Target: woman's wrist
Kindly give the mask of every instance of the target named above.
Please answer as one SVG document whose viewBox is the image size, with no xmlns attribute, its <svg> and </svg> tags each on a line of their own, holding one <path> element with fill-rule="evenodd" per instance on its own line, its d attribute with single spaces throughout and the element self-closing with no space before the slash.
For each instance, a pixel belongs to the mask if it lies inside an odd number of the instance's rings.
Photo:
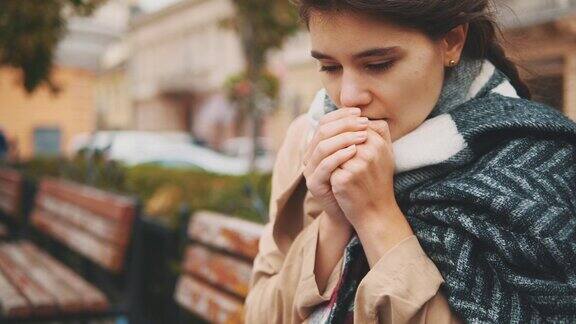
<svg viewBox="0 0 576 324">
<path fill-rule="evenodd" d="M 320 227 L 326 228 L 326 232 L 330 232 L 342 234 L 348 234 L 349 237 L 355 229 L 353 227 L 344 215 L 330 215 L 325 213 L 320 221 Z"/>
<path fill-rule="evenodd" d="M 370 267 L 373 267 L 383 255 L 405 239 L 414 235 L 412 230 L 402 211 L 400 209 L 397 204 L 391 204 L 377 210 L 368 210 L 363 214 L 358 216 L 354 227 L 361 241 L 367 257 Z"/>
</svg>

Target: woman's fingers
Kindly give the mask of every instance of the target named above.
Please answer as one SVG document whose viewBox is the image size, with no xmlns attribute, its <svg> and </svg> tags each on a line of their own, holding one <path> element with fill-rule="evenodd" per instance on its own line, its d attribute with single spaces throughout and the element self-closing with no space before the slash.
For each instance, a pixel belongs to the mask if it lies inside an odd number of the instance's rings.
<svg viewBox="0 0 576 324">
<path fill-rule="evenodd" d="M 327 114 L 320 118 L 319 123 L 319 125 L 323 125 L 342 118 L 350 116 L 360 116 L 362 111 L 358 108 L 341 108 L 343 109 L 338 109 Z"/>
<path fill-rule="evenodd" d="M 322 160 L 312 175 L 313 183 L 320 186 L 329 185 L 330 178 L 332 174 L 339 166 L 352 158 L 356 153 L 357 149 L 356 145 L 352 145 L 345 148 L 339 150 L 333 154 Z"/>
<path fill-rule="evenodd" d="M 316 136 L 319 130 L 325 125 L 343 118 L 354 116 L 359 117 L 361 114 L 361 110 L 358 108 L 342 108 L 328 113 L 322 117 L 319 121 L 318 129 L 315 134 Z M 304 164 L 306 164 L 315 146 L 318 142 L 315 135 L 314 137 L 308 147 L 308 149 L 304 156 Z"/>
<path fill-rule="evenodd" d="M 304 163 L 308 164 L 312 155 L 316 149 L 316 147 L 320 142 L 345 132 L 354 132 L 367 130 L 369 122 L 368 118 L 355 116 L 347 116 L 328 123 L 320 125 L 308 147 L 307 151 L 304 157 Z"/>
<path fill-rule="evenodd" d="M 368 130 L 363 131 L 345 132 L 334 136 L 329 138 L 322 141 L 317 145 L 308 162 L 307 167 L 314 169 L 326 158 L 331 155 L 340 150 L 350 146 L 364 143 L 368 137 Z"/>
<path fill-rule="evenodd" d="M 387 143 L 392 144 L 391 136 L 389 126 L 386 120 L 375 120 L 374 121 L 370 121 L 369 125 L 371 129 L 378 133 Z"/>
</svg>

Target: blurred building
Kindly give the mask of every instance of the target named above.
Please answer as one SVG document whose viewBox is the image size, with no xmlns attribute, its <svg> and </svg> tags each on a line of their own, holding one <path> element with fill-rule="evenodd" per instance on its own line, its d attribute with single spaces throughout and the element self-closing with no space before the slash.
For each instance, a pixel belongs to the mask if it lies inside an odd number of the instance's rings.
<svg viewBox="0 0 576 324">
<path fill-rule="evenodd" d="M 21 85 L 20 76 L 13 69 L 0 69 L 0 122 L 7 135 L 18 147 L 20 158 L 28 158 L 34 155 L 55 155 L 63 153 L 67 141 L 76 134 L 92 130 L 94 122 L 93 97 L 94 73 L 81 68 L 58 66 L 53 70 L 53 79 L 63 90 L 56 95 L 44 88 L 38 90 L 32 95 L 26 94 Z"/>
<path fill-rule="evenodd" d="M 126 130 L 135 128 L 135 115 L 132 102 L 130 80 L 128 76 L 127 65 L 129 49 L 124 38 L 121 40 L 110 45 L 104 53 L 100 61 L 100 68 L 97 74 L 95 94 L 95 103 L 97 118 L 95 127 L 99 130 Z"/>
<path fill-rule="evenodd" d="M 520 63 L 523 76 L 529 83 L 534 93 L 534 99 L 548 104 L 558 109 L 574 120 L 576 120 L 576 0 L 507 0 L 499 11 L 501 20 L 506 30 L 505 35 L 507 51 Z"/>
<path fill-rule="evenodd" d="M 113 41 L 108 43 L 105 48 L 95 60 L 97 64 L 97 72 L 95 92 L 96 130 L 125 130 L 135 128 L 130 82 L 127 69 L 130 52 L 127 36 L 129 25 L 133 15 L 137 14 L 138 0 L 108 0 L 107 5 L 99 10 L 100 17 L 107 17 L 110 21 L 110 25 L 114 30 L 115 37 Z M 94 19 L 99 18 L 95 15 Z"/>
<path fill-rule="evenodd" d="M 13 70 L 7 68 L 0 70 L 0 125 L 17 145 L 22 158 L 28 158 L 34 155 L 53 155 L 66 153 L 66 146 L 69 140 L 76 135 L 94 130 L 96 126 L 97 114 L 95 107 L 95 88 L 97 83 L 100 58 L 108 46 L 119 38 L 122 32 L 120 25 L 123 19 L 121 9 L 123 0 L 111 0 L 90 18 L 72 17 L 69 21 L 67 35 L 59 45 L 56 54 L 56 65 L 53 72 L 53 79 L 61 88 L 61 92 L 54 94 L 44 88 L 39 89 L 31 95 L 26 94 L 22 88 L 18 74 Z"/>
<path fill-rule="evenodd" d="M 141 130 L 186 130 L 215 148 L 226 138 L 245 135 L 236 131 L 236 111 L 225 99 L 222 88 L 223 80 L 242 69 L 243 63 L 239 39 L 235 32 L 221 24 L 235 13 L 230 0 L 167 0 L 163 1 L 139 1 L 149 7 L 147 12 L 137 17 L 115 60 L 109 60 L 105 82 L 99 85 L 99 93 L 106 93 L 107 104 L 98 100 L 99 111 L 104 111 L 108 106 L 107 121 L 101 125 L 110 128 L 133 128 Z M 537 100 L 550 104 L 576 120 L 575 62 L 574 12 L 576 0 L 497 0 L 498 19 L 504 25 L 507 51 L 521 64 L 524 77 L 529 80 Z M 306 111 L 316 92 L 321 86 L 316 63 L 310 56 L 309 38 L 305 30 L 287 40 L 283 48 L 270 54 L 269 68 L 282 80 L 279 106 L 267 120 L 264 135 L 272 137 L 275 148 L 279 145 L 290 122 L 298 115 Z M 128 84 L 130 91 L 120 91 Z M 124 97 L 129 95 L 132 99 L 131 103 Z M 127 107 L 115 109 L 109 107 Z"/>
<path fill-rule="evenodd" d="M 139 17 L 134 21 L 130 37 L 131 54 L 129 71 L 131 78 L 137 128 L 143 130 L 186 130 L 215 148 L 226 138 L 249 135 L 244 125 L 235 125 L 238 119 L 233 105 L 227 102 L 223 92 L 223 83 L 230 76 L 241 71 L 244 64 L 239 37 L 234 30 L 222 23 L 234 15 L 234 6 L 230 0 L 182 0 L 157 11 Z M 290 121 L 299 114 L 321 86 L 315 67 L 315 62 L 309 57 L 309 41 L 306 33 L 302 32 L 289 40 L 283 50 L 271 54 L 270 69 L 281 78 L 282 85 L 280 107 L 265 121 L 264 136 L 273 137 L 277 147 Z"/>
<path fill-rule="evenodd" d="M 223 91 L 223 83 L 230 75 L 240 72 L 244 66 L 239 40 L 234 30 L 221 24 L 234 14 L 232 2 L 225 0 L 183 0 L 154 12 L 139 16 L 133 22 L 129 38 L 131 50 L 129 69 L 135 113 L 135 127 L 140 130 L 172 130 L 187 131 L 216 148 L 226 138 L 243 134 L 235 134 L 235 109 L 225 98 Z"/>
<path fill-rule="evenodd" d="M 239 39 L 233 30 L 223 26 L 222 22 L 233 15 L 233 4 L 228 0 L 181 0 L 154 12 L 140 16 L 135 20 L 129 37 L 131 50 L 129 72 L 132 82 L 135 128 L 145 130 L 185 130 L 217 147 L 223 138 L 242 135 L 234 133 L 235 109 L 227 103 L 222 92 L 222 84 L 227 77 L 241 70 L 243 65 Z M 525 77 L 529 79 L 538 100 L 551 104 L 576 119 L 574 80 L 574 37 L 571 30 L 574 19 L 570 14 L 575 9 L 574 0 L 511 0 L 498 2 L 498 17 L 505 27 L 508 51 L 531 73 L 525 73 Z M 308 35 L 303 31 L 288 40 L 283 48 L 270 54 L 269 68 L 281 79 L 281 97 L 279 106 L 267 120 L 266 135 L 273 138 L 276 146 L 280 143 L 290 122 L 298 115 L 306 111 L 314 95 L 321 85 L 315 61 L 309 55 L 310 47 Z"/>
</svg>

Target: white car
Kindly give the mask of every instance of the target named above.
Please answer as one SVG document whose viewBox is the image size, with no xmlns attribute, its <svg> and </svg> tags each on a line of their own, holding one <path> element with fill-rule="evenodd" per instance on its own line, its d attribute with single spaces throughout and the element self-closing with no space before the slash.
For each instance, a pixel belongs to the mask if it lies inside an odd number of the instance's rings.
<svg viewBox="0 0 576 324">
<path fill-rule="evenodd" d="M 169 133 L 134 131 L 104 131 L 91 134 L 84 134 L 73 139 L 70 148 L 73 153 L 83 150 L 104 152 L 108 159 L 118 161 L 130 166 L 147 163 L 152 163 L 170 167 L 187 167 L 198 168 L 210 172 L 229 175 L 241 175 L 249 172 L 249 160 L 246 158 L 232 157 L 193 143 L 193 139 L 189 134 L 182 132 Z"/>
</svg>

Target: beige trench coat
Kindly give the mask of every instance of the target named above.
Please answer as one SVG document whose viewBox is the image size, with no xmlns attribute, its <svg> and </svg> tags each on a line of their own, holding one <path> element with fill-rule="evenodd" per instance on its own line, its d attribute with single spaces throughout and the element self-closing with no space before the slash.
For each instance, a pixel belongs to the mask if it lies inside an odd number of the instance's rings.
<svg viewBox="0 0 576 324">
<path fill-rule="evenodd" d="M 266 226 L 259 245 L 259 253 L 254 262 L 249 294 L 245 306 L 246 323 L 303 323 L 316 307 L 329 300 L 338 282 L 342 265 L 342 258 L 338 263 L 330 276 L 326 290 L 322 292 L 318 290 L 314 274 L 315 257 L 319 226 L 318 216 L 323 212 L 318 203 L 306 189 L 302 161 L 308 139 L 313 131 L 309 117 L 303 114 L 291 124 L 277 157 L 272 180 L 272 194 L 270 204 L 270 221 Z M 443 278 L 436 267 L 423 251 L 416 237 L 412 236 L 395 246 L 375 264 L 361 282 L 356 293 L 354 319 L 356 323 L 460 323 L 459 319 L 451 311 L 445 298 L 439 290 Z"/>
</svg>

